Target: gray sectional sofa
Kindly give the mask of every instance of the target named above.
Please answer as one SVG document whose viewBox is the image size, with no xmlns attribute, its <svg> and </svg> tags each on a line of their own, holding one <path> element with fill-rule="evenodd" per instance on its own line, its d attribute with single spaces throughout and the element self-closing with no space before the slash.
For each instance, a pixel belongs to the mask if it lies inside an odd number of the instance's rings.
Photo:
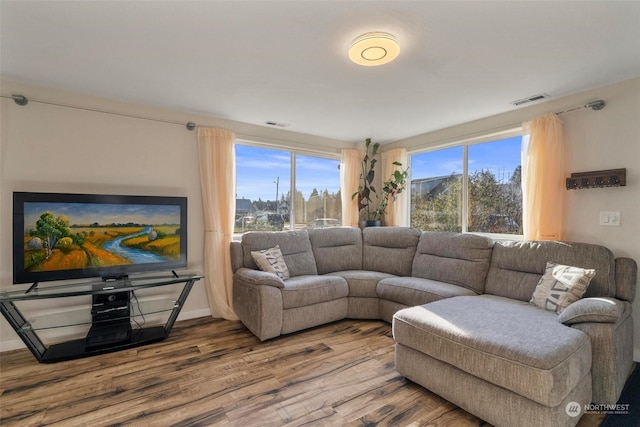
<svg viewBox="0 0 640 427">
<path fill-rule="evenodd" d="M 519 241 L 495 241 L 479 235 L 439 232 L 426 232 L 404 227 L 349 228 L 340 227 L 305 231 L 245 233 L 241 242 L 231 244 L 234 310 L 245 326 L 261 340 L 268 339 L 341 319 L 381 319 L 393 324 L 397 371 L 406 377 L 494 425 L 568 426 L 576 424 L 582 414 L 571 410 L 590 403 L 613 404 L 617 401 L 632 365 L 633 327 L 631 312 L 637 277 L 637 264 L 629 258 L 616 258 L 606 247 L 583 243 Z M 596 272 L 583 297 L 558 314 L 533 305 L 529 301 L 546 269 L 548 262 L 592 269 Z M 273 274 L 258 269 L 250 252 L 276 247 L 280 248 L 290 275 L 285 281 Z"/>
</svg>

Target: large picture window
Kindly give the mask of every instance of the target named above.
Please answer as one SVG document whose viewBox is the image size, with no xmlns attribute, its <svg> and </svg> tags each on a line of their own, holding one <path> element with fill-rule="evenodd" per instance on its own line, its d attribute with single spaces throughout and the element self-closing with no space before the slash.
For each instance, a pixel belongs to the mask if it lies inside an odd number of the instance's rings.
<svg viewBox="0 0 640 427">
<path fill-rule="evenodd" d="M 412 154 L 411 159 L 411 225 L 424 230 L 489 233 L 522 235 L 521 145 L 521 135 L 479 143 L 469 143 L 447 148 Z"/>
<path fill-rule="evenodd" d="M 266 231 L 309 228 L 340 225 L 341 215 L 339 160 L 335 159 L 296 153 L 291 151 L 236 144 L 236 216 L 234 233 L 242 233 L 253 230 Z"/>
</svg>

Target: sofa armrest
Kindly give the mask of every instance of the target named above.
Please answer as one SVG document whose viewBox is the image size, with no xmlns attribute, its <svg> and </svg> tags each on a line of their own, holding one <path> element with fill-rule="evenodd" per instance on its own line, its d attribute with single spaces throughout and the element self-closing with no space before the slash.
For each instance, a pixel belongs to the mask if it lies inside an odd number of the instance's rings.
<svg viewBox="0 0 640 427">
<path fill-rule="evenodd" d="M 558 320 L 570 327 L 586 333 L 590 338 L 592 350 L 592 403 L 615 404 L 618 400 L 633 364 L 633 320 L 631 316 L 631 304 L 627 301 L 606 297 L 590 297 L 578 301 L 570 305 L 558 316 Z"/>
<path fill-rule="evenodd" d="M 232 294 L 234 311 L 245 326 L 262 341 L 279 336 L 282 329 L 283 305 L 281 289 L 274 285 L 280 279 L 273 274 L 244 268 L 237 271 L 233 278 L 233 290 Z M 273 277 L 266 280 L 258 280 L 266 274 Z M 264 285 L 269 282 L 273 285 Z"/>
<path fill-rule="evenodd" d="M 579 323 L 615 323 L 620 320 L 624 312 L 624 303 L 618 299 L 603 297 L 593 297 L 579 300 L 567 307 L 558 317 L 558 321 L 566 325 L 571 325 Z"/>
<path fill-rule="evenodd" d="M 630 258 L 620 257 L 622 258 L 616 258 L 615 263 L 616 298 L 628 301 L 633 302 L 635 296 L 638 268 L 636 261 Z"/>
<path fill-rule="evenodd" d="M 244 267 L 243 254 L 241 243 L 237 241 L 232 241 L 230 244 L 230 253 L 231 259 L 230 257 L 232 272 L 234 273 L 240 268 Z"/>
<path fill-rule="evenodd" d="M 255 270 L 248 268 L 243 267 L 237 270 L 235 274 L 239 279 L 246 283 L 257 285 L 265 285 L 272 286 L 278 288 L 284 288 L 284 284 L 283 280 L 276 275 L 272 273 L 266 272 L 259 270 Z"/>
</svg>

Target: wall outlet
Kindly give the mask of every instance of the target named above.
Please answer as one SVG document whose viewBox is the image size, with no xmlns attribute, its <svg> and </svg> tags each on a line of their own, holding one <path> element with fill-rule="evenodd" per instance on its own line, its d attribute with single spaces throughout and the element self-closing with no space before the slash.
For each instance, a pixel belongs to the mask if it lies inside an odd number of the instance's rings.
<svg viewBox="0 0 640 427">
<path fill-rule="evenodd" d="M 621 226 L 621 216 L 619 211 L 608 211 L 606 212 L 600 212 L 600 226 Z"/>
</svg>

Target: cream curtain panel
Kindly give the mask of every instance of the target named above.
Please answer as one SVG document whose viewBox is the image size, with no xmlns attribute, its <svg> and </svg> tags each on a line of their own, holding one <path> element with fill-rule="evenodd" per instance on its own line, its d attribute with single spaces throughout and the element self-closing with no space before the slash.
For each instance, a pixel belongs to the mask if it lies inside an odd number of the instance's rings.
<svg viewBox="0 0 640 427">
<path fill-rule="evenodd" d="M 386 226 L 408 226 L 407 199 L 408 191 L 404 191 L 397 196 L 394 202 L 390 197 L 386 215 L 383 221 Z M 394 162 L 399 162 L 403 165 L 403 169 L 407 167 L 408 156 L 405 148 L 397 148 L 382 153 L 382 183 L 391 176 L 393 172 L 400 167 L 393 165 Z M 379 193 L 382 188 L 383 186 L 381 183 Z"/>
<path fill-rule="evenodd" d="M 214 317 L 221 317 L 228 320 L 234 320 L 238 319 L 232 308 L 232 276 L 230 254 L 230 246 L 233 231 L 235 210 L 235 172 L 234 133 L 227 130 L 216 128 L 200 128 L 198 130 L 198 139 L 199 161 L 204 221 L 204 268 L 205 284 L 211 310 Z"/>
<path fill-rule="evenodd" d="M 566 175 L 565 164 L 563 125 L 561 120 L 554 113 L 549 113 L 523 124 L 524 131 L 529 133 L 528 143 L 523 137 L 522 154 L 523 217 L 523 230 L 525 239 L 532 240 L 562 240 L 563 201 L 566 190 L 564 183 Z"/>
<path fill-rule="evenodd" d="M 342 206 L 342 225 L 349 226 L 359 227 L 359 213 L 356 199 L 351 198 L 352 194 L 356 192 L 358 188 L 361 170 L 361 164 L 364 154 L 361 150 L 353 150 L 343 149 L 341 152 L 340 175 L 341 200 Z"/>
</svg>

